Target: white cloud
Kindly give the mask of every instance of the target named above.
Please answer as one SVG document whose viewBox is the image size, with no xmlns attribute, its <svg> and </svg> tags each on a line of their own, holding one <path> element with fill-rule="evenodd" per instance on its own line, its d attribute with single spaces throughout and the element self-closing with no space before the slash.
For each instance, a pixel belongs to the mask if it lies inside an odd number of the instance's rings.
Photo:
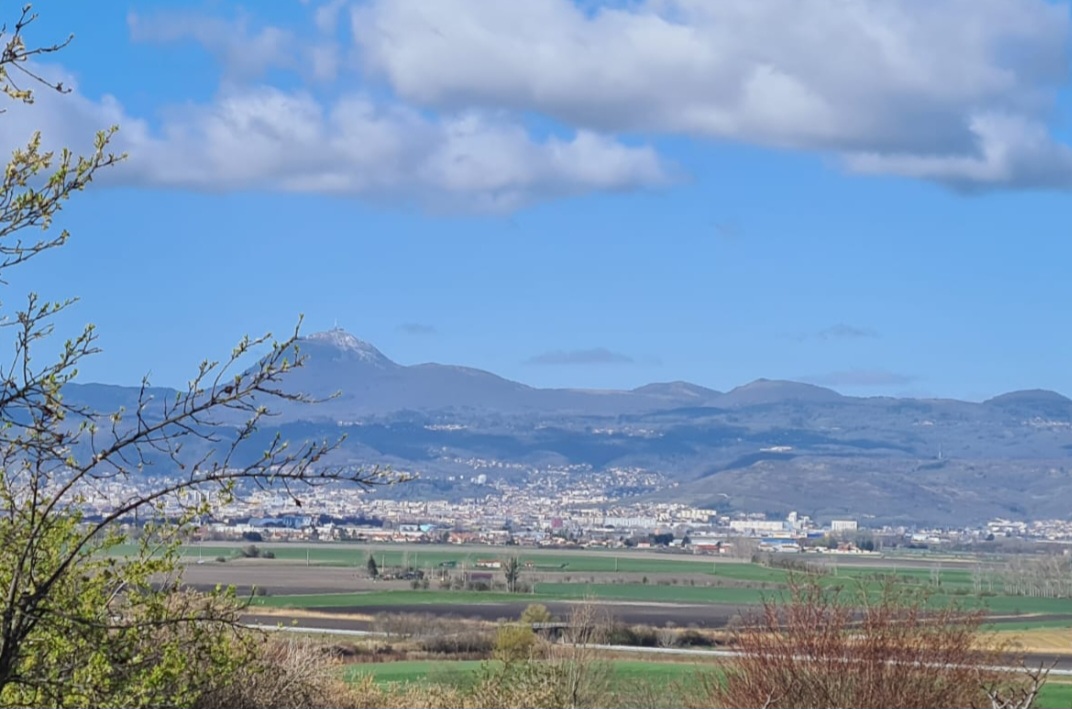
<svg viewBox="0 0 1072 709">
<path fill-rule="evenodd" d="M 191 40 L 201 45 L 215 56 L 228 76 L 235 79 L 249 79 L 257 77 L 272 68 L 286 68 L 295 66 L 297 62 L 294 54 L 295 38 L 291 32 L 270 25 L 254 30 L 250 28 L 251 19 L 243 14 L 232 21 L 190 12 L 160 12 L 144 16 L 131 11 L 127 18 L 131 39 L 136 42 L 169 43 Z"/>
<path fill-rule="evenodd" d="M 41 93 L 33 106 L 13 106 L 0 125 L 0 148 L 24 142 L 33 130 L 40 127 L 48 145 L 87 149 L 92 130 L 114 124 L 122 126 L 115 148 L 129 152 L 129 160 L 108 177 L 128 183 L 216 191 L 251 190 L 322 193 L 391 201 L 414 201 L 439 210 L 503 212 L 543 199 L 601 190 L 625 190 L 665 182 L 667 171 L 652 148 L 630 146 L 582 130 L 571 137 L 536 140 L 517 124 L 488 113 L 465 112 L 434 119 L 399 104 L 378 102 L 362 94 L 349 94 L 324 104 L 308 94 L 263 86 L 225 90 L 212 104 L 180 106 L 167 111 L 158 127 L 129 115 L 113 97 L 92 101 L 76 91 L 68 95 Z M 50 67 L 47 75 L 75 87 L 74 80 Z"/>
<path fill-rule="evenodd" d="M 338 26 L 339 18 L 346 4 L 346 0 L 330 0 L 322 5 L 318 6 L 314 12 L 314 23 L 319 31 L 324 34 L 331 34 L 335 32 Z"/>
<path fill-rule="evenodd" d="M 507 4 L 474 0 L 372 0 L 352 9 L 352 30 L 366 67 L 384 78 L 402 99 L 438 108 L 489 107 L 544 113 L 570 125 L 601 131 L 685 134 L 838 154 L 850 169 L 927 178 L 956 184 L 1066 186 L 1072 174 L 1066 148 L 1055 141 L 1045 125 L 1056 95 L 1068 77 L 1070 24 L 1067 6 L 1042 0 L 641 0 L 583 10 L 570 0 L 516 0 Z"/>
<path fill-rule="evenodd" d="M 228 20 L 178 12 L 128 16 L 132 39 L 154 43 L 199 42 L 222 63 L 223 80 L 214 101 L 171 106 L 152 116 L 130 116 L 117 99 L 49 95 L 32 107 L 17 107 L 0 122 L 0 141 L 12 145 L 38 126 L 59 145 L 79 141 L 89 126 L 122 125 L 120 144 L 132 157 L 116 176 L 139 184 L 208 190 L 262 190 L 326 193 L 378 200 L 416 201 L 434 208 L 506 212 L 539 200 L 603 190 L 625 190 L 667 183 L 669 170 L 652 147 L 625 142 L 616 135 L 676 135 L 731 140 L 835 155 L 852 171 L 934 180 L 959 187 L 1072 187 L 1072 149 L 1055 139 L 1048 124 L 1058 92 L 1068 79 L 1070 24 L 1067 6 L 1040 0 L 630 0 L 612 2 L 560 0 L 368 0 L 362 3 L 326 0 L 304 6 L 311 22 L 274 28 L 241 13 Z M 568 137 L 538 137 L 523 127 L 522 116 L 549 116 Z M 353 47 L 340 42 L 340 18 L 347 18 Z M 295 76 L 316 82 L 315 91 L 290 88 Z M 271 69 L 287 73 L 288 88 L 282 89 Z"/>
<path fill-rule="evenodd" d="M 1053 139 L 1044 125 L 1021 116 L 993 114 L 981 114 L 971 119 L 970 126 L 976 148 L 973 154 L 939 154 L 935 155 L 858 153 L 848 155 L 845 162 L 855 171 L 876 174 L 894 174 L 910 177 L 934 179 L 967 189 L 989 184 L 1013 184 L 1024 187 L 1072 187 L 1072 148 Z"/>
<path fill-rule="evenodd" d="M 318 81 L 325 82 L 335 79 L 338 73 L 341 61 L 339 47 L 333 43 L 328 43 L 311 47 L 309 54 L 309 69 L 313 77 Z"/>
</svg>

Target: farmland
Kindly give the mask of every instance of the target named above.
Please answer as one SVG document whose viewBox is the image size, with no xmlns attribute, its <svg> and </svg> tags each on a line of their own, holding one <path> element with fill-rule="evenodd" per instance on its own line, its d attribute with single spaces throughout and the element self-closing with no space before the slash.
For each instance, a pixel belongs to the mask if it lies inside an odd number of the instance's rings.
<svg viewBox="0 0 1072 709">
<path fill-rule="evenodd" d="M 658 661 L 613 660 L 609 662 L 612 685 L 630 687 L 645 686 L 658 692 L 668 705 L 682 705 L 683 695 L 697 680 L 701 674 L 716 675 L 719 667 L 710 663 Z M 349 681 L 357 681 L 365 675 L 371 675 L 377 683 L 439 683 L 462 687 L 474 680 L 486 663 L 479 661 L 448 661 L 405 661 L 349 666 L 343 676 Z M 1051 681 L 1044 686 L 1037 703 L 1038 709 L 1059 709 L 1072 705 L 1072 683 Z"/>
<path fill-rule="evenodd" d="M 627 550 L 620 552 L 479 547 L 371 545 L 332 543 L 259 544 L 260 558 L 242 558 L 247 545 L 218 543 L 186 546 L 181 553 L 187 561 L 185 581 L 200 589 L 222 584 L 253 594 L 251 614 L 259 609 L 292 610 L 296 615 L 311 610 L 330 615 L 414 612 L 491 620 L 512 616 L 529 603 L 540 602 L 565 615 L 573 604 L 584 599 L 598 601 L 623 622 L 681 626 L 720 627 L 768 598 L 776 598 L 785 591 L 790 572 L 775 566 L 730 559 Z M 1068 599 L 976 593 L 975 571 L 980 561 L 967 558 L 808 555 L 788 555 L 823 573 L 823 584 L 859 585 L 874 592 L 886 577 L 928 591 L 933 606 L 951 603 L 988 610 L 996 627 L 1037 628 L 1072 626 L 1072 604 Z M 514 553 L 520 559 L 524 593 L 506 593 L 501 570 L 493 568 Z M 443 579 L 459 577 L 476 570 L 487 580 L 483 590 L 452 585 Z M 422 587 L 413 581 L 389 580 L 391 570 L 418 569 L 427 580 Z M 370 577 L 366 566 L 370 555 L 384 572 L 378 580 Z M 114 553 L 125 554 L 130 548 L 119 547 Z"/>
<path fill-rule="evenodd" d="M 349 661 L 341 670 L 350 682 L 370 676 L 378 683 L 426 683 L 463 686 L 494 665 L 487 655 L 445 655 L 422 649 L 436 632 L 492 634 L 498 623 L 517 619 L 529 604 L 542 603 L 556 620 L 566 620 L 583 603 L 594 603 L 612 624 L 644 630 L 651 644 L 675 643 L 682 633 L 701 633 L 716 645 L 726 640 L 725 627 L 748 617 L 764 599 L 784 597 L 793 571 L 776 563 L 634 551 L 608 552 L 421 546 L 417 547 L 279 543 L 259 545 L 255 556 L 247 545 L 218 544 L 184 547 L 185 582 L 200 588 L 231 584 L 250 595 L 245 621 L 262 625 L 282 624 L 330 632 L 368 631 L 368 647 L 390 646 L 390 654 Z M 871 556 L 830 558 L 822 555 L 787 555 L 805 562 L 824 584 L 850 586 L 875 594 L 886 579 L 925 591 L 933 608 L 950 603 L 988 611 L 987 628 L 1033 658 L 1062 658 L 1060 667 L 1070 667 L 1072 644 L 1064 638 L 1072 624 L 1072 602 L 1066 599 L 980 593 L 975 562 L 964 558 L 886 558 Z M 684 702 L 683 688 L 695 687 L 701 672 L 718 671 L 718 657 L 656 655 L 601 651 L 615 687 L 631 696 L 654 692 L 673 705 Z M 1053 681 L 1047 687 L 1039 706 L 1064 706 L 1072 696 L 1072 686 Z M 517 554 L 524 593 L 506 593 L 502 563 Z M 454 583 L 473 572 L 486 581 L 480 590 Z M 420 569 L 421 576 L 404 578 L 400 571 Z M 369 574 L 369 558 L 375 559 L 377 579 Z"/>
</svg>

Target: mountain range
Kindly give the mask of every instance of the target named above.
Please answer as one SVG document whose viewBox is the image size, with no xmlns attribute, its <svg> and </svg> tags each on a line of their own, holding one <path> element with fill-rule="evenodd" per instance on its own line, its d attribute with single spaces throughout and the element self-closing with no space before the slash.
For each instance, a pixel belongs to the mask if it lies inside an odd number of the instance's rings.
<svg viewBox="0 0 1072 709">
<path fill-rule="evenodd" d="M 731 511 L 765 512 L 782 516 L 791 509 L 820 519 L 847 516 L 877 523 L 958 525 L 979 523 L 991 518 L 1067 518 L 1072 511 L 1072 399 L 1048 390 L 1014 391 L 980 403 L 951 400 L 848 396 L 811 384 L 761 379 L 724 393 L 686 382 L 655 383 L 626 391 L 533 388 L 478 369 L 440 364 L 399 365 L 370 344 L 340 329 L 305 336 L 299 344 L 306 363 L 288 374 L 284 386 L 319 398 L 336 397 L 314 405 L 285 403 L 260 435 L 300 439 L 347 434 L 336 461 L 357 464 L 381 463 L 421 473 L 422 481 L 392 489 L 391 495 L 464 497 L 488 492 L 458 478 L 473 472 L 470 460 L 495 461 L 494 476 L 519 477 L 546 466 L 573 466 L 578 470 L 642 469 L 660 474 L 666 484 L 623 490 L 637 500 L 671 500 Z M 69 400 L 103 411 L 132 406 L 139 390 L 133 387 L 71 384 L 64 393 Z M 160 399 L 174 392 L 153 391 Z"/>
</svg>

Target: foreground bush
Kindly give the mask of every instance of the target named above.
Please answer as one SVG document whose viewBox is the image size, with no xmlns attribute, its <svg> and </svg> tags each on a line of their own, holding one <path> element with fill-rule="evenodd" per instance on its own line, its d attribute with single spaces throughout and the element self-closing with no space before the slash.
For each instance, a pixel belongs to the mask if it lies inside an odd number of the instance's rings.
<svg viewBox="0 0 1072 709">
<path fill-rule="evenodd" d="M 297 351 L 298 332 L 283 340 L 242 338 L 229 356 L 196 364 L 185 389 L 161 397 L 147 382 L 127 406 L 105 412 L 66 398 L 80 369 L 99 349 L 92 324 L 61 339 L 55 328 L 65 327 L 76 299 L 45 300 L 30 290 L 24 298 L 6 289 L 0 314 L 6 332 L 0 375 L 0 582 L 0 706 L 47 707 L 121 706 L 126 707 L 185 706 L 245 664 L 244 647 L 235 644 L 235 603 L 224 592 L 202 596 L 175 593 L 181 571 L 180 546 L 214 507 L 227 503 L 249 485 L 283 490 L 295 499 L 317 485 L 349 484 L 361 488 L 390 481 L 384 472 L 321 465 L 338 442 L 261 440 L 254 435 L 276 404 L 313 401 L 282 389 L 282 378 L 304 361 Z M 47 114 L 37 113 L 35 92 L 66 93 L 70 89 L 48 76 L 59 69 L 40 60 L 65 48 L 71 38 L 53 44 L 31 37 L 37 28 L 31 6 L 6 6 L 0 28 L 0 130 L 10 143 L 0 185 L 0 284 L 34 282 L 21 266 L 32 260 L 42 265 L 71 236 L 55 224 L 66 201 L 91 186 L 96 175 L 125 159 L 108 149 L 117 126 L 84 136 L 85 154 L 80 156 L 32 130 L 33 124 L 53 125 Z M 85 515 L 86 504 L 103 496 L 110 504 L 97 515 Z M 134 518 L 137 538 L 129 539 L 122 528 Z"/>
<path fill-rule="evenodd" d="M 198 709 L 316 709 L 349 706 L 352 701 L 351 689 L 338 677 L 338 661 L 331 648 L 310 640 L 292 637 L 266 636 L 258 634 L 253 641 L 252 636 L 242 639 L 243 643 L 256 642 L 255 650 L 247 662 L 205 689 L 193 705 Z"/>
<path fill-rule="evenodd" d="M 340 708 L 455 707 L 462 709 L 546 709 L 623 705 L 610 694 L 610 665 L 587 646 L 602 641 L 606 623 L 593 606 L 582 604 L 572 613 L 565 643 L 556 645 L 538 637 L 529 626 L 505 623 L 496 635 L 495 661 L 486 662 L 473 682 L 461 688 L 430 684 L 377 685 L 369 675 L 352 685 L 342 681 L 342 667 L 336 647 L 312 640 L 248 631 L 234 639 L 238 647 L 252 650 L 245 663 L 233 667 L 228 674 L 217 674 L 192 705 L 198 709 L 286 709 L 304 707 L 312 709 Z"/>
<path fill-rule="evenodd" d="M 767 601 L 759 613 L 734 631 L 733 644 L 743 655 L 731 661 L 723 678 L 705 678 L 701 695 L 693 702 L 699 706 L 736 707 L 952 707 L 991 706 L 986 688 L 1006 688 L 1017 681 L 989 669 L 1002 663 L 1003 649 L 981 632 L 984 611 L 967 611 L 950 606 L 928 611 L 924 592 L 887 583 L 876 593 L 859 586 L 853 592 L 812 579 L 792 581 L 787 602 Z"/>
<path fill-rule="evenodd" d="M 891 585 L 870 595 L 859 589 L 854 593 L 813 582 L 793 583 L 785 603 L 769 602 L 733 634 L 736 647 L 747 654 L 726 664 L 723 676 L 698 674 L 686 687 L 612 681 L 610 662 L 592 649 L 612 627 L 588 605 L 577 609 L 562 644 L 545 641 L 525 626 L 503 625 L 498 637 L 498 660 L 486 662 L 475 677 L 457 686 L 423 683 L 379 685 L 368 675 L 355 684 L 344 683 L 337 647 L 315 641 L 252 633 L 236 640 L 243 651 L 255 640 L 252 658 L 226 675 L 218 673 L 193 706 L 203 709 L 264 709 L 298 707 L 415 708 L 454 707 L 461 709 L 554 709 L 572 707 L 655 707 L 687 704 L 697 707 L 990 707 L 997 709 L 1030 709 L 1047 675 L 1044 671 L 1014 675 L 989 669 L 1005 660 L 1000 647 L 981 631 L 982 613 L 949 608 L 927 611 L 926 596 Z"/>
</svg>

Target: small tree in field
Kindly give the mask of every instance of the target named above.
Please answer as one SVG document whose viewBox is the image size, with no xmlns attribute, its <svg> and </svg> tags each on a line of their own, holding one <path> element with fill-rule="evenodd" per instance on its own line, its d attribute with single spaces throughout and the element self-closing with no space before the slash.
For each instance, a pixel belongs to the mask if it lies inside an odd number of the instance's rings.
<svg viewBox="0 0 1072 709">
<path fill-rule="evenodd" d="M 280 341 L 244 338 L 223 361 L 202 361 L 186 390 L 156 400 L 146 381 L 129 411 L 98 412 L 64 399 L 83 359 L 97 352 L 92 325 L 60 344 L 51 338 L 54 320 L 74 302 L 46 300 L 31 292 L 23 307 L 0 312 L 0 322 L 12 349 L 0 368 L 0 706 L 189 706 L 248 665 L 257 639 L 237 627 L 240 605 L 231 593 L 198 594 L 179 590 L 179 550 L 198 520 L 215 505 L 231 501 L 252 485 L 274 488 L 298 501 L 304 489 L 329 483 L 366 486 L 389 481 L 383 472 L 327 467 L 324 459 L 336 442 L 313 442 L 297 446 L 257 434 L 273 401 L 307 401 L 282 387 L 282 377 L 300 363 L 296 333 Z M 46 150 L 38 133 L 14 151 L 0 180 L 0 287 L 5 287 L 12 269 L 66 244 L 68 234 L 51 226 L 66 199 L 87 187 L 98 173 L 123 159 L 107 151 L 114 128 L 98 134 L 92 153 L 84 157 Z M 34 90 L 65 90 L 47 81 L 28 61 L 66 46 L 27 47 L 24 34 L 35 18 L 27 6 L 14 25 L 0 29 L 0 89 L 13 103 L 33 104 Z M 128 540 L 119 523 L 130 518 L 146 521 L 131 552 L 119 557 L 117 547 Z M 108 498 L 106 511 L 91 519 L 82 514 L 85 503 Z"/>
<path fill-rule="evenodd" d="M 379 575 L 379 570 L 377 562 L 375 560 L 374 556 L 370 554 L 368 558 L 366 566 L 369 577 L 373 579 L 377 579 Z"/>
<path fill-rule="evenodd" d="M 816 579 L 794 579 L 785 602 L 767 601 L 761 611 L 732 633 L 735 647 L 741 654 L 730 662 L 722 679 L 703 678 L 704 692 L 697 705 L 724 707 L 962 707 L 991 705 L 985 688 L 1009 687 L 1010 677 L 991 668 L 1002 663 L 1002 648 L 980 630 L 986 614 L 947 606 L 928 609 L 925 594 L 887 581 L 878 591 L 857 587 L 854 592 L 822 584 Z"/>
<path fill-rule="evenodd" d="M 517 556 L 511 556 L 505 560 L 502 566 L 505 579 L 508 591 L 512 593 L 517 590 L 521 572 L 521 562 Z"/>
</svg>

